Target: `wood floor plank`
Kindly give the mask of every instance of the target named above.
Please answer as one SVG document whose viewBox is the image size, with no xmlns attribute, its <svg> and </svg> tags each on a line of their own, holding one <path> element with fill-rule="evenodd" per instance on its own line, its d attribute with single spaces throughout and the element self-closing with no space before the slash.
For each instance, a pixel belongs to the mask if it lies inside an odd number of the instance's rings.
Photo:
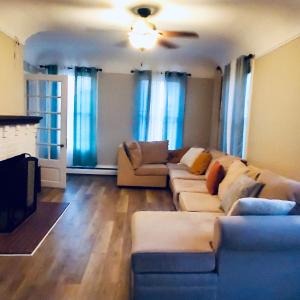
<svg viewBox="0 0 300 300">
<path fill-rule="evenodd" d="M 40 247 L 33 257 L 0 257 L 0 299 L 25 300 L 39 300 L 43 299 L 56 300 L 129 300 L 130 290 L 130 260 L 131 238 L 130 228 L 131 216 L 135 211 L 144 210 L 174 210 L 170 193 L 163 189 L 121 188 L 116 187 L 116 178 L 112 176 L 88 176 L 72 175 L 68 177 L 66 190 L 43 188 L 39 196 L 39 201 L 70 202 L 70 206 Z"/>
</svg>

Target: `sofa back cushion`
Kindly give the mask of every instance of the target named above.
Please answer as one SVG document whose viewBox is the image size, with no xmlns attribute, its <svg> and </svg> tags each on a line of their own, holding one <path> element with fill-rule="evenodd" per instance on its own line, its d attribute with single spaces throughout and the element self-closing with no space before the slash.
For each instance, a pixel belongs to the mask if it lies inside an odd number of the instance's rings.
<svg viewBox="0 0 300 300">
<path fill-rule="evenodd" d="M 191 147 L 185 147 L 180 149 L 174 150 L 169 150 L 168 153 L 168 162 L 171 163 L 179 163 L 181 159 L 190 148 Z"/>
<path fill-rule="evenodd" d="M 251 177 L 252 179 L 257 180 L 261 173 L 262 173 L 262 169 L 256 167 L 252 165 L 248 165 L 247 168 L 248 166 L 247 176 Z"/>
<path fill-rule="evenodd" d="M 223 179 L 225 175 L 225 171 L 223 166 L 217 161 L 216 161 L 209 171 L 209 174 L 206 183 L 208 192 L 212 195 L 216 195 L 218 191 L 218 188 L 220 183 Z"/>
<path fill-rule="evenodd" d="M 239 160 L 235 160 L 230 166 L 227 173 L 225 177 L 219 186 L 218 194 L 221 201 L 222 201 L 227 190 L 230 186 L 237 178 L 243 174 L 245 174 L 248 170 L 247 166 Z"/>
<path fill-rule="evenodd" d="M 215 162 L 217 161 L 221 163 L 223 166 L 226 173 L 233 162 L 238 160 L 238 161 L 242 160 L 240 158 L 235 156 L 227 155 L 224 153 L 218 151 L 214 151 L 214 153 L 211 152 L 213 157 L 211 162 L 209 166 L 205 175 L 207 180 L 210 169 Z"/>
<path fill-rule="evenodd" d="M 131 162 L 133 169 L 136 169 L 141 166 L 142 162 L 142 155 L 141 148 L 138 142 L 136 141 L 130 141 L 124 143 L 124 147 L 125 151 Z"/>
<path fill-rule="evenodd" d="M 210 152 L 204 151 L 201 153 L 200 153 L 192 165 L 189 169 L 190 172 L 197 175 L 203 175 L 206 171 L 212 159 L 212 156 Z"/>
<path fill-rule="evenodd" d="M 241 175 L 231 184 L 224 194 L 224 196 L 221 202 L 221 207 L 225 212 L 227 214 L 236 201 L 237 201 L 241 198 L 250 197 L 256 197 L 259 193 L 263 186 L 263 184 L 261 183 L 256 182 L 255 180 L 251 178 L 246 175 Z"/>
<path fill-rule="evenodd" d="M 142 154 L 142 163 L 145 164 L 156 164 L 167 163 L 168 159 L 168 142 L 167 140 L 165 141 L 161 141 L 143 142 L 139 142 Z"/>
<path fill-rule="evenodd" d="M 259 215 L 288 215 L 294 207 L 296 203 L 292 201 L 270 199 L 256 198 L 241 198 L 234 204 L 228 215 L 232 216 Z"/>
<path fill-rule="evenodd" d="M 201 148 L 191 147 L 185 154 L 181 159 L 180 162 L 181 163 L 185 165 L 189 168 L 191 167 L 196 159 L 204 150 L 204 148 Z"/>
<path fill-rule="evenodd" d="M 268 170 L 263 170 L 258 178 L 258 182 L 264 183 L 265 185 L 261 192 L 259 196 L 260 198 L 275 199 L 288 200 L 295 201 L 300 204 L 300 182 L 295 181 L 278 175 Z"/>
</svg>

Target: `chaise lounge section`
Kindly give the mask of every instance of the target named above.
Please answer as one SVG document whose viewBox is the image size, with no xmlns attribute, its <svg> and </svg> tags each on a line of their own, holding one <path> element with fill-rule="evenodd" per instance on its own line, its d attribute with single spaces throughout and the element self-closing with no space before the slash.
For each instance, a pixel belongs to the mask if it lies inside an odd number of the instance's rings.
<svg viewBox="0 0 300 300">
<path fill-rule="evenodd" d="M 239 299 L 243 300 L 288 299 L 299 299 L 300 289 L 298 279 L 300 275 L 300 216 L 269 216 L 225 217 L 207 213 L 175 212 L 139 212 L 134 215 L 132 223 L 133 244 L 132 248 L 133 296 L 134 300 L 170 299 L 174 300 L 187 299 L 196 300 L 219 299 L 226 300 Z"/>
</svg>

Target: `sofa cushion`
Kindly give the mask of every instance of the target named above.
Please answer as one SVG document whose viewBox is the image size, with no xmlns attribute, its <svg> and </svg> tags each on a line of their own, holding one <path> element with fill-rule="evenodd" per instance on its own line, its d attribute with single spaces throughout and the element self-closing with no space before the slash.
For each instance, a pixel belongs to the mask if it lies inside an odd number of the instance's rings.
<svg viewBox="0 0 300 300">
<path fill-rule="evenodd" d="M 168 159 L 168 141 L 155 141 L 151 142 L 139 142 L 141 148 L 142 156 L 142 163 L 145 164 L 155 164 L 166 163 Z"/>
<path fill-rule="evenodd" d="M 204 193 L 208 193 L 205 181 L 197 180 L 196 180 L 175 179 L 174 180 L 170 182 L 170 186 L 172 191 L 173 191 L 173 202 L 176 208 L 179 209 L 178 198 L 180 193 L 183 192 L 193 192 Z"/>
<path fill-rule="evenodd" d="M 138 212 L 133 215 L 132 220 L 132 243 L 133 267 L 136 272 L 169 272 L 189 272 L 190 269 L 193 272 L 208 272 L 213 270 L 215 266 L 214 258 L 210 244 L 213 238 L 215 214 L 205 213 L 173 212 L 151 212 Z M 166 257 L 170 253 L 170 259 Z M 145 255 L 149 253 L 149 256 Z"/>
<path fill-rule="evenodd" d="M 220 215 L 223 215 L 223 211 L 220 207 L 220 201 L 217 196 L 209 195 L 211 194 L 201 193 L 183 192 L 179 194 L 179 206 L 182 211 L 199 212 L 213 212 L 220 213 Z"/>
<path fill-rule="evenodd" d="M 205 178 L 205 176 L 203 175 L 196 175 L 191 173 L 187 170 L 183 169 L 179 170 L 175 169 L 170 169 L 169 172 L 170 179 L 171 181 L 175 179 L 195 180 L 204 180 Z"/>
<path fill-rule="evenodd" d="M 257 198 L 240 198 L 234 205 L 230 211 L 230 216 L 254 215 L 288 215 L 295 205 L 297 203 L 293 201 L 280 200 L 276 200 Z"/>
<path fill-rule="evenodd" d="M 189 149 L 181 159 L 180 162 L 181 163 L 185 165 L 190 168 L 193 164 L 196 159 L 199 155 L 201 153 L 204 151 L 204 148 L 199 148 L 193 147 Z"/>
<path fill-rule="evenodd" d="M 168 175 L 169 169 L 168 171 L 168 167 L 164 164 L 144 164 L 135 170 L 135 174 L 141 176 L 164 176 Z"/>
<path fill-rule="evenodd" d="M 263 170 L 261 174 L 258 178 L 258 182 L 266 184 L 259 195 L 260 198 L 276 199 L 296 201 L 296 202 L 300 203 L 300 182 L 295 181 L 278 175 L 268 170 Z"/>
<path fill-rule="evenodd" d="M 180 149 L 174 150 L 169 150 L 168 155 L 168 162 L 171 163 L 179 163 L 181 159 L 184 155 L 190 148 L 191 147 L 185 147 Z"/>
<path fill-rule="evenodd" d="M 238 160 L 236 160 L 231 164 L 225 177 L 219 186 L 218 193 L 220 200 L 222 201 L 227 190 L 230 186 L 240 175 L 245 174 L 248 170 L 247 166 L 245 164 Z"/>
<path fill-rule="evenodd" d="M 213 195 L 217 194 L 219 185 L 224 178 L 225 176 L 225 171 L 223 166 L 217 161 L 216 161 L 211 169 L 210 168 L 209 174 L 207 179 L 206 184 L 208 191 L 211 195 Z"/>
<path fill-rule="evenodd" d="M 205 181 L 195 180 L 175 179 L 172 182 L 172 189 L 175 193 L 186 192 L 191 192 L 208 193 L 208 192 Z"/>
<path fill-rule="evenodd" d="M 167 168 L 168 166 L 169 170 L 188 170 L 188 169 L 185 165 L 178 163 L 167 163 Z"/>
<path fill-rule="evenodd" d="M 124 143 L 124 147 L 125 151 L 131 162 L 133 169 L 137 169 L 142 163 L 142 154 L 140 146 L 138 142 L 136 141 L 130 141 Z"/>
<path fill-rule="evenodd" d="M 231 208 L 233 204 L 241 198 L 250 197 L 256 197 L 259 193 L 261 190 L 263 186 L 263 184 L 255 181 L 255 180 L 251 178 L 246 175 L 241 175 L 231 184 L 224 194 L 224 196 L 221 202 L 221 206 L 225 212 L 226 213 L 228 213 Z"/>
<path fill-rule="evenodd" d="M 212 159 L 212 155 L 208 152 L 206 151 L 202 151 L 204 152 L 200 153 L 192 165 L 189 169 L 190 172 L 197 175 L 204 175 Z"/>
</svg>

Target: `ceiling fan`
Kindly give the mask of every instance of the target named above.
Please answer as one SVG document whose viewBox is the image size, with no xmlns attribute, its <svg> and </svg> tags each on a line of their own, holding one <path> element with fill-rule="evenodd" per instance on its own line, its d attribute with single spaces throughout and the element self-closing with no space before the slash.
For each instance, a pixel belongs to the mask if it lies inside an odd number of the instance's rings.
<svg viewBox="0 0 300 300">
<path fill-rule="evenodd" d="M 93 0 L 50 0 L 44 1 L 38 0 L 30 0 L 32 3 L 40 5 L 52 5 L 68 7 L 82 8 L 101 9 L 105 9 L 112 8 L 112 6 L 109 2 L 105 1 Z M 22 1 L 20 0 L 16 0 L 20 2 Z"/>
<path fill-rule="evenodd" d="M 141 51 L 152 48 L 157 44 L 165 48 L 172 49 L 180 48 L 178 47 L 180 46 L 168 40 L 168 38 L 199 38 L 199 35 L 197 33 L 188 31 L 163 31 L 157 30 L 156 26 L 148 21 L 147 18 L 154 15 L 158 11 L 157 7 L 138 6 L 131 9 L 134 14 L 138 16 L 138 18 L 133 24 L 128 34 L 130 44 L 135 48 L 141 50 Z M 119 46 L 124 46 L 128 43 L 120 43 Z"/>
</svg>

